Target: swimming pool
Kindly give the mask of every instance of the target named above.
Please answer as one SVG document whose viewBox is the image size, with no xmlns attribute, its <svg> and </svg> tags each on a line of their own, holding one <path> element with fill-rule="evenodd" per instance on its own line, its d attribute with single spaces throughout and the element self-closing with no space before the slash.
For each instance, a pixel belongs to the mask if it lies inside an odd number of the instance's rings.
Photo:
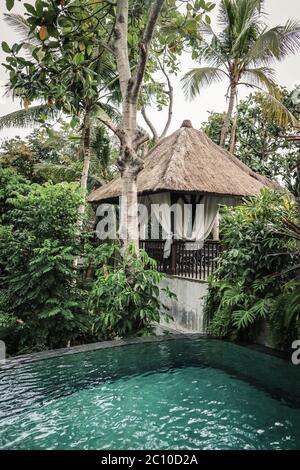
<svg viewBox="0 0 300 470">
<path fill-rule="evenodd" d="M 98 350 L 91 352 L 71 355 L 0 369 L 0 449 L 165 449 L 300 449 L 300 368 L 282 359 L 268 355 L 237 345 L 210 339 L 177 339 L 170 341 L 152 342 Z"/>
</svg>

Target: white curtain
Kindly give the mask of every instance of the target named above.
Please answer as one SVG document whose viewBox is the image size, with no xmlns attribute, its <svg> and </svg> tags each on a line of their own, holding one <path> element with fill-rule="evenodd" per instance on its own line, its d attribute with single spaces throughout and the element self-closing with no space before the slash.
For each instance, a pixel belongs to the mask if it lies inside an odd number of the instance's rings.
<svg viewBox="0 0 300 470">
<path fill-rule="evenodd" d="M 162 237 L 166 240 L 164 248 L 164 257 L 167 258 L 170 256 L 172 242 L 171 223 L 171 217 L 170 208 L 171 204 L 170 193 L 166 192 L 145 196 L 139 197 L 139 204 L 146 206 L 139 209 L 140 236 L 145 237 L 149 221 L 151 221 L 151 239 L 159 239 L 159 226 L 162 225 Z"/>
<path fill-rule="evenodd" d="M 192 197 L 188 195 L 185 202 L 181 197 L 176 204 L 174 212 L 174 237 L 186 241 L 186 248 L 192 250 L 197 250 L 202 248 L 205 240 L 211 232 L 218 214 L 218 199 L 211 196 L 202 196 L 200 195 L 196 197 L 196 210 L 194 223 L 192 223 L 192 216 L 193 212 L 191 203 Z M 162 236 L 166 241 L 164 249 L 164 257 L 167 258 L 170 256 L 173 235 L 171 231 L 171 202 L 170 193 L 166 192 L 140 197 L 139 204 L 144 205 L 147 209 L 139 207 L 140 239 L 146 238 L 146 232 L 148 224 L 151 219 L 151 238 L 155 239 L 159 238 L 159 225 L 162 225 Z"/>
<path fill-rule="evenodd" d="M 208 237 L 211 232 L 218 214 L 218 208 L 219 208 L 217 199 L 213 197 L 209 196 L 205 196 L 201 202 L 202 203 L 204 204 L 204 211 L 203 230 L 203 240 L 204 240 Z"/>
<path fill-rule="evenodd" d="M 148 237 L 148 226 L 151 207 L 150 204 L 149 196 L 142 196 L 138 198 L 138 207 L 139 229 L 139 236 L 142 241 Z"/>
<path fill-rule="evenodd" d="M 218 200 L 211 196 L 206 196 L 202 197 L 199 195 L 196 199 L 196 211 L 194 223 L 192 225 L 192 212 L 191 197 L 189 194 L 187 197 L 188 204 L 187 205 L 181 197 L 176 205 L 175 214 L 175 237 L 181 239 L 189 241 L 186 245 L 187 249 L 193 250 L 202 249 L 204 241 L 208 237 L 211 232 L 218 214 Z"/>
<path fill-rule="evenodd" d="M 159 223 L 162 227 L 162 237 L 166 240 L 164 248 L 164 258 L 168 258 L 170 255 L 173 236 L 171 229 L 171 214 L 170 210 L 171 202 L 170 193 L 166 192 L 164 193 L 154 194 L 149 196 L 151 204 L 151 219 L 154 226 L 150 228 L 154 229 L 159 230 Z M 151 238 L 153 235 L 151 232 Z"/>
</svg>

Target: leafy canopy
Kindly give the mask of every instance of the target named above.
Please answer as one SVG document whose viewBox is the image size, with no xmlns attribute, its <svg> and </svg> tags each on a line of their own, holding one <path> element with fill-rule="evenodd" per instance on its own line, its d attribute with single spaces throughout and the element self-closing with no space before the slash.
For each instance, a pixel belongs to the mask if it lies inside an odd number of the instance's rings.
<svg viewBox="0 0 300 470">
<path fill-rule="evenodd" d="M 97 270 L 89 299 L 90 308 L 98 318 L 97 326 L 103 333 L 106 339 L 111 339 L 117 336 L 124 336 L 140 334 L 150 334 L 153 330 L 153 322 L 159 322 L 160 317 L 167 314 L 167 307 L 160 301 L 160 293 L 164 292 L 166 296 L 171 298 L 175 295 L 167 288 L 160 289 L 159 284 L 164 275 L 156 271 L 156 262 L 150 258 L 144 250 L 137 257 L 134 251 L 134 247 L 129 247 L 129 253 L 124 257 L 117 244 L 99 246 L 93 253 L 93 257 L 99 266 Z"/>
<path fill-rule="evenodd" d="M 291 125 L 286 129 L 276 121 L 264 95 L 258 92 L 250 95 L 239 103 L 236 112 L 236 139 L 235 154 L 239 159 L 253 170 L 286 186 L 297 198 L 300 194 L 297 182 L 297 160 L 299 151 L 296 145 L 288 138 L 296 133 Z M 217 145 L 220 141 L 220 137 L 225 114 L 211 112 L 207 121 L 202 124 L 202 128 Z M 293 102 L 293 97 L 296 90 L 290 91 L 282 88 L 281 93 L 283 98 L 283 102 L 286 107 L 295 117 L 299 118 L 299 106 Z M 226 143 L 226 148 L 230 149 L 230 137 L 228 136 Z M 229 127 L 229 134 L 231 134 L 233 122 L 232 118 Z"/>
<path fill-rule="evenodd" d="M 219 32 L 215 33 L 211 26 L 203 21 L 199 21 L 198 32 L 198 40 L 195 44 L 192 57 L 204 65 L 188 71 L 183 78 L 183 86 L 187 97 L 194 99 L 204 88 L 224 79 L 228 79 L 229 89 L 235 91 L 240 84 L 255 88 L 259 88 L 267 91 L 266 97 L 270 107 L 278 113 L 278 119 L 282 123 L 295 122 L 295 118 L 280 104 L 281 98 L 275 80 L 275 74 L 272 67 L 276 61 L 280 61 L 286 58 L 289 54 L 296 53 L 300 50 L 300 22 L 296 20 L 289 20 L 284 24 L 268 29 L 264 20 L 265 16 L 263 10 L 264 0 L 221 0 L 219 7 L 218 24 Z"/>
<path fill-rule="evenodd" d="M 285 320 L 285 316 L 287 295 L 296 291 L 298 287 L 294 281 L 290 282 L 291 278 L 287 268 L 293 266 L 299 258 L 296 248 L 296 242 L 289 237 L 281 235 L 285 227 L 284 219 L 295 220 L 296 214 L 295 205 L 286 194 L 277 194 L 268 189 L 264 189 L 258 196 L 247 201 L 244 205 L 232 208 L 228 207 L 222 209 L 221 238 L 225 248 L 220 257 L 220 265 L 210 282 L 209 291 L 205 307 L 205 318 L 210 333 L 216 336 L 234 339 L 247 339 L 255 337 L 255 327 L 261 327 L 261 320 L 265 320 L 270 324 L 275 346 L 291 345 L 291 340 L 296 337 L 299 323 L 295 315 L 293 323 L 287 326 Z"/>
</svg>

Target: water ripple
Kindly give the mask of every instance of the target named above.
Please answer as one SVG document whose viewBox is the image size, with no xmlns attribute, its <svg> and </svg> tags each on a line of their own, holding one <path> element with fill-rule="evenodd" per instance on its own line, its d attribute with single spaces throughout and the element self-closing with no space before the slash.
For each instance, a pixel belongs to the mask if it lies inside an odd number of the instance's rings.
<svg viewBox="0 0 300 470">
<path fill-rule="evenodd" d="M 179 340 L 170 342 L 122 347 L 48 360 L 0 371 L 0 448 L 5 449 L 300 449 L 299 369 L 282 360 L 237 346 L 212 340 Z"/>
</svg>

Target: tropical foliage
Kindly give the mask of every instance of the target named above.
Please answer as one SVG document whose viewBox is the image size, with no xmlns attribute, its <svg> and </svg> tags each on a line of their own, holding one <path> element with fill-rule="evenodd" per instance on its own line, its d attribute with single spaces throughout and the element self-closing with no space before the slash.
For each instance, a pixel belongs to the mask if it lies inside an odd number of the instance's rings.
<svg viewBox="0 0 300 470">
<path fill-rule="evenodd" d="M 295 130 L 290 125 L 287 129 L 280 125 L 276 121 L 268 106 L 268 102 L 260 92 L 249 95 L 246 99 L 240 102 L 236 111 L 236 124 L 237 122 L 235 149 L 234 154 L 243 162 L 255 171 L 273 180 L 277 180 L 296 196 L 300 195 L 297 183 L 297 160 L 299 153 L 297 146 L 288 138 L 295 134 Z M 221 113 L 210 113 L 208 121 L 202 124 L 202 128 L 215 143 L 219 143 L 225 115 Z M 299 107 L 293 101 L 293 97 L 297 91 L 297 89 L 290 91 L 282 88 L 281 92 L 284 104 L 295 117 L 300 118 Z M 230 149 L 230 138 L 228 135 L 225 145 L 227 149 Z M 231 132 L 234 120 L 230 120 L 229 131 Z"/>
<path fill-rule="evenodd" d="M 95 2 L 91 0 L 74 0 L 51 2 L 36 0 L 33 6 L 25 2 L 26 20 L 10 16 L 10 21 L 15 21 L 22 31 L 27 28 L 25 42 L 12 45 L 3 42 L 2 47 L 7 55 L 5 66 L 10 75 L 9 88 L 22 102 L 26 110 L 34 99 L 42 100 L 46 105 L 71 116 L 74 121 L 80 123 L 82 132 L 79 153 L 84 161 L 80 186 L 86 191 L 90 162 L 90 140 L 93 123 L 99 120 L 114 133 L 120 144 L 118 163 L 122 178 L 127 178 L 126 184 L 122 185 L 124 196 L 128 198 L 128 211 L 132 210 L 132 223 L 127 225 L 130 234 L 123 241 L 124 245 L 137 244 L 138 216 L 134 202 L 137 196 L 132 190 L 129 198 L 129 187 L 133 187 L 138 174 L 142 167 L 140 155 L 144 144 L 149 138 L 148 134 L 137 125 L 137 109 L 148 104 L 148 98 L 143 99 L 143 91 L 156 98 L 159 106 L 171 100 L 171 93 L 165 93 L 164 88 L 154 81 L 154 74 L 162 68 L 167 72 L 176 70 L 178 57 L 183 50 L 185 45 L 196 32 L 197 23 L 204 13 L 214 8 L 214 3 L 195 0 L 184 8 L 175 0 L 156 0 L 152 2 L 145 0 L 118 0 L 114 2 Z M 115 120 L 111 104 L 122 102 L 121 111 Z M 126 224 L 127 211 L 120 218 L 122 224 Z M 79 209 L 79 215 L 84 213 L 86 205 L 82 204 Z M 164 54 L 163 66 L 159 59 Z M 14 2 L 8 6 L 11 11 Z"/>
<path fill-rule="evenodd" d="M 153 321 L 157 321 L 163 308 L 159 299 L 160 291 L 158 284 L 162 276 L 156 272 L 154 262 L 144 253 L 140 258 L 134 257 L 129 261 L 123 259 L 118 248 L 104 245 L 98 248 L 93 245 L 93 234 L 81 234 L 78 225 L 78 208 L 82 200 L 82 196 L 78 183 L 62 183 L 54 184 L 50 182 L 43 184 L 30 183 L 11 169 L 0 167 L 0 338 L 5 340 L 9 354 L 24 353 L 60 347 L 132 334 L 143 334 L 149 330 Z M 97 268 L 96 275 L 88 278 L 87 272 L 92 259 Z M 107 255 L 115 260 L 113 264 L 109 264 Z M 75 267 L 75 261 L 80 258 L 80 263 Z"/>
<path fill-rule="evenodd" d="M 153 323 L 158 322 L 161 316 L 167 313 L 167 308 L 160 300 L 160 291 L 164 292 L 168 297 L 174 297 L 168 288 L 159 289 L 159 284 L 163 275 L 156 270 L 156 262 L 150 258 L 144 250 L 136 257 L 134 247 L 130 247 L 131 252 L 124 257 L 121 253 L 120 248 L 117 244 L 100 245 L 93 253 L 93 258 L 98 265 L 95 278 L 89 298 L 90 307 L 98 321 L 97 327 L 104 333 L 106 339 L 111 339 L 117 336 L 121 337 L 136 334 L 145 334 L 153 332 Z"/>
<path fill-rule="evenodd" d="M 299 263 L 299 254 L 295 241 L 284 232 L 285 220 L 295 220 L 296 214 L 294 204 L 288 196 L 283 194 L 279 195 L 270 190 L 265 189 L 256 198 L 246 201 L 244 205 L 232 208 L 224 208 L 222 214 L 222 240 L 224 244 L 224 250 L 220 258 L 220 265 L 213 278 L 210 282 L 209 293 L 205 308 L 205 315 L 206 323 L 211 334 L 219 337 L 235 339 L 253 339 L 264 321 L 268 324 L 273 335 L 273 345 L 280 346 L 290 345 L 292 340 L 296 337 L 300 326 L 299 320 L 300 308 L 298 303 L 291 319 L 289 312 L 289 303 L 299 287 L 288 268 Z"/>
<path fill-rule="evenodd" d="M 22 352 L 66 345 L 68 341 L 74 341 L 80 330 L 80 324 L 83 320 L 82 309 L 83 292 L 76 283 L 76 274 L 73 267 L 73 261 L 80 251 L 79 240 L 76 225 L 78 206 L 82 199 L 77 185 L 65 183 L 54 185 L 48 183 L 43 186 L 35 184 L 31 185 L 22 180 L 18 181 L 21 186 L 13 186 L 12 182 L 17 183 L 16 178 L 9 170 L 1 170 L 5 194 L 4 209 L 1 216 L 0 237 L 0 264 L 1 268 L 0 285 L 1 337 L 5 336 L 9 352 Z"/>
<path fill-rule="evenodd" d="M 0 339 L 4 338 L 10 354 L 41 350 L 137 334 L 148 334 L 167 308 L 161 302 L 159 282 L 163 276 L 156 271 L 155 263 L 143 251 L 137 256 L 138 231 L 136 179 L 143 166 L 144 145 L 150 137 L 137 123 L 137 112 L 141 109 L 155 141 L 161 138 L 146 114 L 146 106 L 169 107 L 168 119 L 162 135 L 166 133 L 171 122 L 173 96 L 170 75 L 178 73 L 180 55 L 192 46 L 192 56 L 205 65 L 187 73 L 183 79 L 186 92 L 193 98 L 206 86 L 224 78 L 229 80 L 229 101 L 227 114 L 212 115 L 206 129 L 217 143 L 237 143 L 238 156 L 253 168 L 266 175 L 283 179 L 295 193 L 294 147 L 283 140 L 281 134 L 290 122 L 295 123 L 294 111 L 288 94 L 276 85 L 272 64 L 300 49 L 300 23 L 290 20 L 285 25 L 267 29 L 262 16 L 263 0 L 221 0 L 219 19 L 220 33 L 214 34 L 208 13 L 216 6 L 211 1 L 141 0 L 115 1 L 69 0 L 24 2 L 25 17 L 12 13 L 15 0 L 6 0 L 8 22 L 22 38 L 15 44 L 1 43 L 7 56 L 5 66 L 9 74 L 8 89 L 22 102 L 23 110 L 0 118 L 0 129 L 10 126 L 27 127 L 38 122 L 42 127 L 23 140 L 16 138 L 3 144 L 0 156 Z M 222 234 L 225 249 L 221 257 L 219 270 L 211 281 L 206 307 L 206 319 L 210 333 L 222 337 L 238 338 L 255 336 L 255 328 L 263 320 L 271 327 L 276 344 L 283 345 L 299 331 L 299 251 L 296 245 L 299 235 L 293 202 L 285 195 L 266 190 L 243 206 L 223 211 Z M 120 220 L 130 228 L 122 248 L 117 244 L 96 246 L 93 233 L 88 233 L 87 219 L 85 199 L 88 190 L 112 178 L 118 166 L 123 180 L 122 193 L 129 201 L 126 213 L 122 205 Z M 235 119 L 231 122 L 240 84 L 266 90 L 267 94 L 253 95 L 240 105 Z M 69 117 L 71 125 L 53 129 L 53 121 Z M 163 294 L 173 297 L 167 288 Z M 233 134 L 229 142 L 228 130 Z"/>
<path fill-rule="evenodd" d="M 22 139 L 19 137 L 4 141 L 0 149 L 0 163 L 4 166 L 14 169 L 20 174 L 24 176 L 31 181 L 41 183 L 48 181 L 55 183 L 66 181 L 69 182 L 75 181 L 80 182 L 83 166 L 83 162 L 78 155 L 78 144 L 80 141 L 80 133 L 77 128 L 73 129 L 66 122 L 62 121 L 58 130 L 41 128 L 35 130 L 26 137 Z M 103 126 L 98 126 L 93 129 L 91 136 L 91 158 L 90 169 L 87 182 L 87 187 L 89 191 L 95 187 L 99 186 L 108 181 L 113 177 L 116 170 L 114 161 L 116 157 L 116 149 L 112 140 Z"/>
<path fill-rule="evenodd" d="M 215 33 L 211 26 L 203 21 L 199 21 L 199 42 L 193 51 L 193 57 L 206 65 L 192 69 L 183 78 L 184 89 L 188 97 L 195 98 L 203 88 L 224 79 L 228 80 L 228 93 L 229 99 L 228 106 L 221 132 L 220 145 L 225 145 L 230 120 L 232 116 L 239 86 L 244 85 L 263 89 L 267 91 L 266 97 L 270 107 L 277 111 L 281 122 L 285 124 L 289 121 L 295 121 L 292 115 L 280 104 L 280 96 L 275 80 L 275 75 L 272 66 L 277 60 L 282 60 L 292 53 L 298 52 L 300 48 L 300 22 L 295 20 L 290 20 L 285 24 L 268 29 L 264 21 L 263 8 L 264 0 L 221 0 L 219 9 L 218 24 L 221 32 Z"/>
</svg>

